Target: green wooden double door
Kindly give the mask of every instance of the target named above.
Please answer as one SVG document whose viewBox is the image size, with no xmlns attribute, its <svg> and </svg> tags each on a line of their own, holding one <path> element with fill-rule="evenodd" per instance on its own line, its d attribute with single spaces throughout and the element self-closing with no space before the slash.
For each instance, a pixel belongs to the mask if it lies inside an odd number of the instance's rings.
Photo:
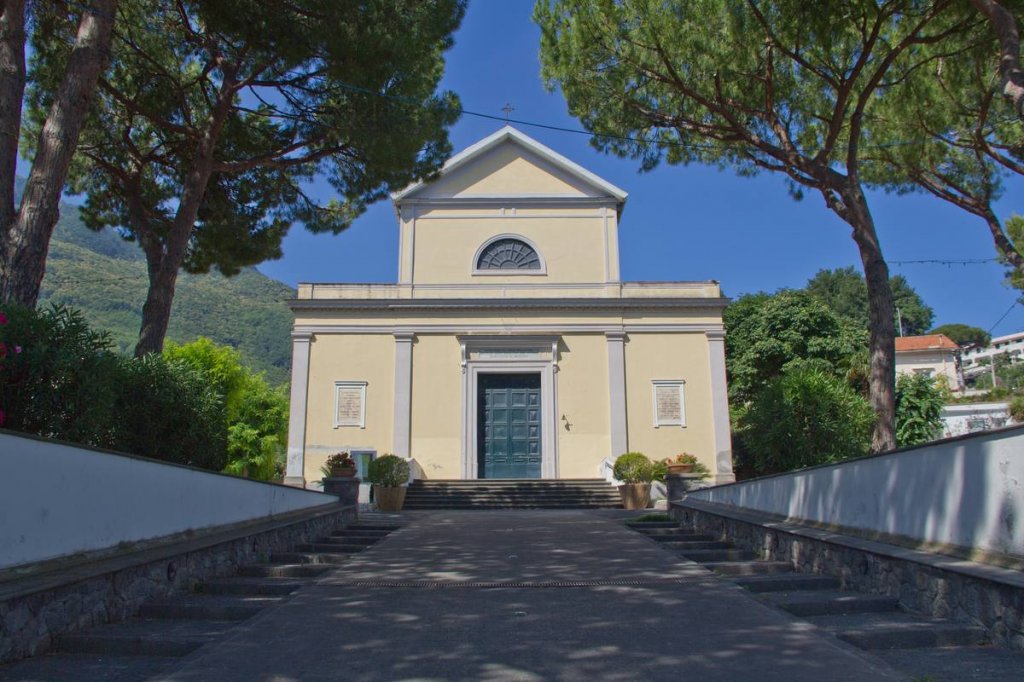
<svg viewBox="0 0 1024 682">
<path fill-rule="evenodd" d="M 541 391 L 539 374 L 480 374 L 478 380 L 478 476 L 485 479 L 504 478 L 541 478 Z"/>
</svg>

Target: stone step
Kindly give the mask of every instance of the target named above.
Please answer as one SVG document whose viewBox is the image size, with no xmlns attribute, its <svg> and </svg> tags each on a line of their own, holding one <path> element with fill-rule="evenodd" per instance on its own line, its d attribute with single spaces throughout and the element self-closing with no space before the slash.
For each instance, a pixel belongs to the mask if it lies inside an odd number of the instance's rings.
<svg viewBox="0 0 1024 682">
<path fill-rule="evenodd" d="M 580 504 L 510 503 L 486 504 L 488 503 L 468 504 L 446 503 L 432 503 L 404 504 L 401 508 L 408 511 L 455 510 L 464 510 L 469 511 L 491 509 L 621 509 L 623 505 L 601 504 Z"/>
<path fill-rule="evenodd" d="M 283 597 L 253 596 L 225 596 L 196 594 L 151 601 L 142 605 L 139 616 L 146 619 L 174 619 L 235 621 L 246 620 L 265 608 L 280 603 Z"/>
<path fill-rule="evenodd" d="M 377 543 L 384 536 L 376 537 L 356 536 L 350 535 L 342 531 L 336 531 L 327 537 L 318 539 L 316 542 L 342 542 L 349 545 L 359 545 L 368 546 Z"/>
<path fill-rule="evenodd" d="M 702 563 L 745 561 L 754 561 L 757 557 L 752 551 L 733 548 L 731 549 L 703 549 L 683 550 L 676 552 L 680 555 L 695 562 Z"/>
<path fill-rule="evenodd" d="M 899 612 L 882 614 L 873 613 L 863 614 L 812 616 L 806 619 L 821 628 L 832 632 L 840 639 L 860 648 L 868 650 L 905 649 L 979 645 L 988 642 L 983 628 L 961 625 L 947 621 L 922 618 Z"/>
<path fill-rule="evenodd" d="M 626 525 L 635 530 L 642 532 L 649 530 L 665 530 L 669 529 L 673 530 L 680 529 L 679 523 L 674 521 L 637 521 L 627 520 Z"/>
<path fill-rule="evenodd" d="M 317 553 L 321 552 L 328 553 L 357 553 L 366 549 L 366 545 L 337 542 L 317 542 L 313 543 L 302 543 L 294 545 L 292 549 L 298 552 L 311 553 L 309 552 Z"/>
<path fill-rule="evenodd" d="M 379 539 L 387 536 L 392 531 L 388 530 L 371 530 L 347 528 L 342 528 L 330 533 L 338 536 L 343 535 L 347 537 L 362 537 Z"/>
<path fill-rule="evenodd" d="M 346 530 L 361 531 L 384 531 L 389 533 L 401 528 L 403 526 L 396 524 L 361 523 L 359 523 L 346 526 Z"/>
<path fill-rule="evenodd" d="M 648 535 L 653 540 L 660 543 L 668 543 L 684 541 L 688 542 L 693 541 L 715 541 L 718 539 L 710 535 L 700 534 L 696 534 L 685 532 L 680 532 L 673 534 Z"/>
<path fill-rule="evenodd" d="M 335 565 L 341 564 L 347 561 L 352 557 L 351 553 L 334 553 L 318 552 L 314 553 L 292 552 L 277 552 L 270 555 L 270 563 L 290 564 Z"/>
<path fill-rule="evenodd" d="M 693 535 L 692 532 L 684 529 L 677 524 L 665 525 L 658 524 L 659 525 L 651 524 L 652 525 L 629 524 L 633 529 L 643 534 L 654 537 L 665 536 L 672 536 L 682 534 Z"/>
<path fill-rule="evenodd" d="M 250 577 L 232 577 L 208 580 L 198 587 L 197 591 L 206 594 L 230 595 L 281 596 L 290 594 L 300 587 L 309 583 L 307 580 L 280 578 Z"/>
<path fill-rule="evenodd" d="M 80 633 L 64 635 L 59 640 L 57 649 L 66 653 L 76 653 L 120 655 L 167 656 L 185 656 L 201 646 L 226 634 L 235 624 L 227 621 L 175 620 L 154 619 L 150 620 L 139 620 L 93 628 Z"/>
<path fill-rule="evenodd" d="M 557 503 L 590 503 L 613 504 L 621 502 L 621 498 L 617 496 L 546 495 L 407 495 L 404 501 L 418 503 L 428 502 L 433 503 L 477 503 L 500 502 L 511 503 L 534 502 Z"/>
<path fill-rule="evenodd" d="M 268 563 L 270 564 L 253 564 L 241 566 L 238 571 L 237 575 L 247 577 L 297 578 L 316 577 L 333 569 L 331 565 L 306 563 L 284 564 Z"/>
<path fill-rule="evenodd" d="M 182 664 L 179 657 L 90 654 L 76 653 L 72 654 L 51 653 L 3 665 L 0 669 L 0 679 L 5 682 L 132 682 L 140 680 L 165 679 L 165 675 Z"/>
<path fill-rule="evenodd" d="M 761 599 L 795 615 L 803 617 L 837 614 L 886 613 L 898 611 L 898 600 L 888 596 L 836 590 L 826 591 L 815 591 L 779 592 L 766 594 Z"/>
<path fill-rule="evenodd" d="M 809 590 L 831 590 L 840 588 L 840 581 L 833 576 L 792 573 L 783 573 L 781 574 L 751 575 L 736 577 L 732 582 L 754 593 L 767 593 L 784 591 Z"/>
<path fill-rule="evenodd" d="M 727 561 L 723 562 L 713 562 L 702 564 L 706 568 L 725 575 L 748 576 L 766 574 L 777 574 L 793 572 L 793 566 L 787 562 L 765 561 Z"/>
<path fill-rule="evenodd" d="M 678 550 L 723 550 L 734 549 L 734 546 L 730 543 L 715 541 L 687 541 L 669 541 L 660 543 L 661 546 L 667 549 Z"/>
</svg>

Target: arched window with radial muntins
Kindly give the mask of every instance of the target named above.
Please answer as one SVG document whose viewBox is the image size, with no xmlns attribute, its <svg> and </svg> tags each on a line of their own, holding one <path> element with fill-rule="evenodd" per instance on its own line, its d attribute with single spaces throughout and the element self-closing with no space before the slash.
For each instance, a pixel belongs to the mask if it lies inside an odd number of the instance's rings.
<svg viewBox="0 0 1024 682">
<path fill-rule="evenodd" d="M 540 257 L 535 248 L 521 239 L 510 237 L 502 237 L 494 240 L 484 246 L 477 257 L 476 266 L 476 271 L 539 271 L 544 268 Z"/>
</svg>

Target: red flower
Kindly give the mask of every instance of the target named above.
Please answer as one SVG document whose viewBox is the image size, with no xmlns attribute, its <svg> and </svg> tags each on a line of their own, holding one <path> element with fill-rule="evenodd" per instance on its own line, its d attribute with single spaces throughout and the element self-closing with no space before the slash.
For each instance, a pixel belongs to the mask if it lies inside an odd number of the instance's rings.
<svg viewBox="0 0 1024 682">
<path fill-rule="evenodd" d="M 8 323 L 8 319 L 4 312 L 0 311 L 0 325 L 5 325 Z"/>
</svg>

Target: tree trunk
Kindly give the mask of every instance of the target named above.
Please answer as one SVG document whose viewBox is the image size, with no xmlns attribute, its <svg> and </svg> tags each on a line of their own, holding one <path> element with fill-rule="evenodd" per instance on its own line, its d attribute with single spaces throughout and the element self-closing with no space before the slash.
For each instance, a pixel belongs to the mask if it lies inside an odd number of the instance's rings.
<svg viewBox="0 0 1024 682">
<path fill-rule="evenodd" d="M 869 346 L 870 362 L 869 399 L 877 415 L 877 419 L 872 439 L 872 452 L 879 452 L 895 448 L 895 336 L 894 309 L 887 265 L 883 257 L 872 217 L 862 190 L 858 184 L 852 183 L 841 192 L 846 210 L 844 218 L 853 229 L 853 237 L 858 247 L 862 261 L 868 295 L 870 335 Z"/>
<path fill-rule="evenodd" d="M 184 181 L 182 194 L 173 223 L 166 237 L 160 263 L 155 267 L 147 252 L 150 276 L 150 284 L 143 310 L 143 317 L 139 338 L 135 350 L 136 357 L 161 352 L 168 327 L 178 273 L 186 255 L 188 246 L 213 169 L 214 152 L 232 103 L 234 95 L 234 71 L 225 68 L 225 77 L 218 102 L 211 113 L 204 132 L 193 154 L 191 167 Z"/>
<path fill-rule="evenodd" d="M 25 51 L 26 40 L 24 0 L 5 0 L 0 13 L 0 230 L 0 262 L 2 262 L 5 249 L 7 231 L 15 216 L 15 184 L 21 122 L 21 110 L 26 78 Z"/>
<path fill-rule="evenodd" d="M 70 164 L 87 114 L 89 103 L 109 57 L 117 0 L 93 0 L 88 10 L 84 11 L 79 26 L 75 45 L 70 55 L 66 69 L 39 137 L 35 156 L 18 213 L 4 228 L 5 234 L 5 247 L 0 267 L 0 301 L 35 307 L 38 298 L 51 236 L 59 216 L 59 203 Z"/>
<path fill-rule="evenodd" d="M 1011 101 L 1018 117 L 1024 120 L 1024 72 L 1020 65 L 1020 38 L 1016 19 L 1012 13 L 995 0 L 972 0 L 972 4 L 986 17 L 992 26 L 999 40 L 1000 50 L 999 72 L 1001 77 L 1004 96 Z"/>
</svg>

